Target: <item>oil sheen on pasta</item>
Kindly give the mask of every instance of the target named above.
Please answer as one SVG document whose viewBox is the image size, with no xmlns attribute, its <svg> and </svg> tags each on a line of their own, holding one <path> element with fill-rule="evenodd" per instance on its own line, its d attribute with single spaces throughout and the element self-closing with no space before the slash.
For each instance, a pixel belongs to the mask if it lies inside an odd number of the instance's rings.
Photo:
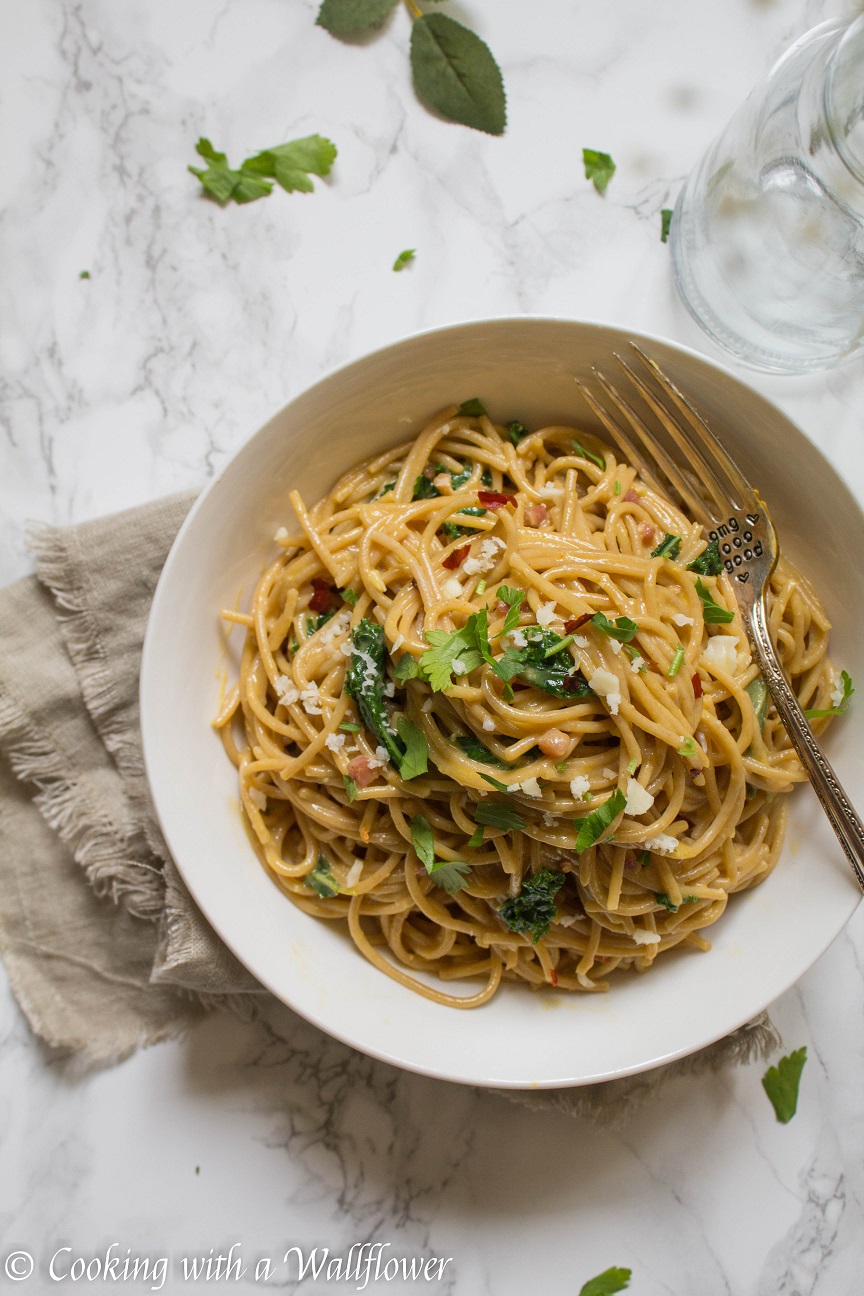
<svg viewBox="0 0 864 1296">
<path fill-rule="evenodd" d="M 416 439 L 352 468 L 308 513 L 296 492 L 290 498 L 300 529 L 278 532 L 279 553 L 260 578 L 249 612 L 224 614 L 247 627 L 239 680 L 215 722 L 239 771 L 242 804 L 263 863 L 296 906 L 321 919 L 346 920 L 358 949 L 381 971 L 437 1002 L 470 1008 L 490 1000 L 503 979 L 573 991 L 606 990 L 613 972 L 645 971 L 673 947 L 710 948 L 699 933 L 721 917 L 730 894 L 761 882 L 777 862 L 784 832 L 787 793 L 805 777 L 776 713 L 765 700 L 728 578 L 687 570 L 707 547 L 701 528 L 587 433 L 562 425 L 528 431 L 447 408 Z M 455 631 L 485 608 L 493 661 L 544 634 L 543 644 L 568 643 L 553 655 L 576 683 L 551 693 L 518 673 L 507 684 L 485 659 L 436 692 L 424 678 L 393 679 L 430 650 L 429 631 Z M 803 705 L 829 707 L 834 678 L 826 657 L 829 623 L 809 584 L 781 558 L 768 593 L 771 630 L 783 665 Z M 404 780 L 344 689 L 354 638 L 362 622 L 383 626 L 386 670 L 380 701 L 394 733 L 401 716 L 422 733 L 429 748 L 428 773 Z M 516 931 L 498 912 L 540 873 L 554 876 L 546 924 Z M 436 862 L 460 861 L 463 887 L 451 894 L 421 862 L 411 840 L 419 815 L 429 825 Z M 627 802 L 595 843 L 576 851 L 580 826 L 616 793 Z M 626 644 L 584 618 L 600 612 L 639 627 Z M 500 587 L 524 593 L 517 629 L 500 636 L 509 605 L 496 596 Z M 697 581 L 734 620 L 706 625 Z M 477 822 L 504 804 L 525 826 L 507 829 Z M 464 979 L 463 993 L 448 993 L 444 983 Z M 666 535 L 682 538 L 655 557 Z"/>
</svg>

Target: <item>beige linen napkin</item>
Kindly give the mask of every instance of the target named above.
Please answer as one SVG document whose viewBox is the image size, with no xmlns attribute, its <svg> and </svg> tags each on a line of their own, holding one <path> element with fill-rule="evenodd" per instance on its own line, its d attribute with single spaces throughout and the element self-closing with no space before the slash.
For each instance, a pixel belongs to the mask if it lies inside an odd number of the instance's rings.
<svg viewBox="0 0 864 1296">
<path fill-rule="evenodd" d="M 271 1005 L 270 996 L 234 957 L 202 917 L 173 864 L 158 827 L 145 776 L 138 720 L 138 680 L 142 643 L 152 595 L 167 553 L 193 499 L 187 494 L 70 528 L 38 527 L 30 535 L 37 573 L 0 592 L 0 948 L 14 993 L 35 1034 L 92 1066 L 120 1059 L 138 1047 L 180 1033 L 217 1003 L 249 1017 Z M 639 1077 L 578 1090 L 509 1095 L 533 1106 L 553 1106 L 598 1119 L 616 1118 L 672 1075 L 718 1069 L 767 1055 L 780 1041 L 765 1015 L 697 1055 Z"/>
</svg>

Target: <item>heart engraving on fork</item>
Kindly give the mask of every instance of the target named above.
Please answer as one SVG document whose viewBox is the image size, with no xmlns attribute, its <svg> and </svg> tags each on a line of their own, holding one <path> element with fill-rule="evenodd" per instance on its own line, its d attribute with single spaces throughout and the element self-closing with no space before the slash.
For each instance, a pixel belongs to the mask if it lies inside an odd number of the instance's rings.
<svg viewBox="0 0 864 1296">
<path fill-rule="evenodd" d="M 747 514 L 746 517 L 747 522 L 752 526 L 755 526 L 759 519 L 760 514 L 757 513 L 753 514 Z"/>
<path fill-rule="evenodd" d="M 749 571 L 745 571 L 736 574 L 736 579 L 742 583 L 746 583 L 749 579 L 750 574 Z"/>
</svg>

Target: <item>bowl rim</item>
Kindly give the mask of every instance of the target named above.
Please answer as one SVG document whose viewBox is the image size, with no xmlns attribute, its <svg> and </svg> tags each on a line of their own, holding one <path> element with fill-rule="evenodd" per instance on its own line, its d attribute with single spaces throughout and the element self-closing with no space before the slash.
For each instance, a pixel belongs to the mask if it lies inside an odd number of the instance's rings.
<svg viewBox="0 0 864 1296">
<path fill-rule="evenodd" d="M 862 515 L 861 505 L 819 447 L 771 398 L 756 390 L 729 365 L 686 344 L 659 334 L 601 320 L 541 314 L 518 314 L 460 320 L 412 332 L 330 367 L 312 383 L 302 386 L 247 435 L 198 494 L 175 536 L 159 577 L 149 612 L 142 650 L 138 695 L 144 768 L 155 814 L 173 862 L 196 904 L 220 941 L 274 998 L 327 1035 L 375 1059 L 410 1072 L 456 1083 L 516 1090 L 574 1088 L 637 1075 L 697 1053 L 733 1033 L 763 1012 L 807 972 L 844 930 L 864 896 L 850 888 L 849 910 L 839 928 L 820 943 L 805 967 L 799 969 L 783 989 L 766 996 L 724 1028 L 710 1031 L 696 1041 L 635 1063 L 577 1078 L 529 1079 L 519 1081 L 490 1078 L 479 1081 L 448 1069 L 414 1062 L 366 1042 L 346 1029 L 338 1029 L 321 1019 L 309 1007 L 290 1002 L 259 967 L 253 953 L 238 950 L 231 935 L 223 934 L 213 916 L 208 894 L 187 877 L 171 843 L 172 834 L 155 794 L 154 755 L 149 737 L 149 688 L 154 679 L 154 632 L 178 554 L 205 503 L 256 437 L 300 400 L 310 397 L 338 376 L 347 375 L 374 360 L 427 339 L 460 332 L 523 325 L 576 327 L 617 333 L 641 345 L 656 344 L 688 358 L 746 390 L 794 428 L 832 472 Z"/>
</svg>

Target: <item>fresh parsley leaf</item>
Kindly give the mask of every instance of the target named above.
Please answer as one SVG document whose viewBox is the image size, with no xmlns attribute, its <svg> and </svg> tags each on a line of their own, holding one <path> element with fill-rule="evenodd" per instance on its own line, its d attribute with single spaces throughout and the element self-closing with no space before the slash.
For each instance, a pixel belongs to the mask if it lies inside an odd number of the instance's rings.
<svg viewBox="0 0 864 1296">
<path fill-rule="evenodd" d="M 458 415 L 463 416 L 478 417 L 482 415 L 487 415 L 487 411 L 479 398 L 471 398 L 461 403 L 458 410 Z"/>
<path fill-rule="evenodd" d="M 507 438 L 515 445 L 518 445 L 521 440 L 528 434 L 528 429 L 521 421 L 515 420 L 507 423 L 505 430 Z"/>
<path fill-rule="evenodd" d="M 719 541 L 715 539 L 710 541 L 703 552 L 687 566 L 687 570 L 702 575 L 716 576 L 722 572 L 724 564 L 719 551 Z"/>
<path fill-rule="evenodd" d="M 598 612 L 591 617 L 591 624 L 611 638 L 625 644 L 630 642 L 638 632 L 638 624 L 626 616 L 621 616 L 614 620 L 608 619 L 604 613 Z"/>
<path fill-rule="evenodd" d="M 668 677 L 672 678 L 677 675 L 685 659 L 685 651 L 682 645 L 679 643 L 676 648 L 673 658 L 667 673 Z"/>
<path fill-rule="evenodd" d="M 601 194 L 605 191 L 616 170 L 616 166 L 611 156 L 607 153 L 583 147 L 583 161 L 586 179 L 592 181 L 597 192 Z"/>
<path fill-rule="evenodd" d="M 455 735 L 451 740 L 469 759 L 501 769 L 506 769 L 510 768 L 506 763 L 500 760 L 473 734 L 466 735 Z"/>
<path fill-rule="evenodd" d="M 804 713 L 808 719 L 820 719 L 835 716 L 841 716 L 845 714 L 849 700 L 855 691 L 851 677 L 847 671 L 843 670 L 840 677 L 843 688 L 842 698 L 839 704 L 827 709 L 807 709 Z"/>
<path fill-rule="evenodd" d="M 503 625 L 499 636 L 504 636 L 514 629 L 519 623 L 521 606 L 526 596 L 525 591 L 509 587 L 505 585 L 498 588 L 497 597 L 509 606 Z"/>
<path fill-rule="evenodd" d="M 574 440 L 573 445 L 574 452 L 580 457 L 594 463 L 601 471 L 605 470 L 605 459 L 601 456 L 597 455 L 590 451 L 578 440 Z"/>
<path fill-rule="evenodd" d="M 544 869 L 524 882 L 518 896 L 507 898 L 499 910 L 499 915 L 511 930 L 520 934 L 531 934 L 534 945 L 545 935 L 556 915 L 555 897 L 565 881 L 565 874 Z"/>
<path fill-rule="evenodd" d="M 347 775 L 343 775 L 343 782 L 349 803 L 353 803 L 356 798 L 358 790 L 356 782 L 352 778 Z"/>
<path fill-rule="evenodd" d="M 459 510 L 459 515 L 466 515 L 472 517 L 482 517 L 486 515 L 487 511 L 485 508 L 477 507 L 467 507 Z"/>
<path fill-rule="evenodd" d="M 92 277 L 88 270 L 82 270 L 78 276 L 80 280 L 88 280 Z"/>
<path fill-rule="evenodd" d="M 579 1296 L 614 1296 L 628 1287 L 632 1273 L 631 1269 L 612 1267 L 591 1279 L 582 1286 Z"/>
<path fill-rule="evenodd" d="M 453 894 L 465 886 L 465 876 L 469 871 L 470 866 L 460 861 L 435 862 L 434 837 L 431 826 L 423 815 L 416 815 L 408 822 L 414 849 L 429 876 L 449 893 Z"/>
<path fill-rule="evenodd" d="M 467 883 L 467 876 L 470 872 L 470 865 L 461 861 L 439 861 L 434 863 L 429 873 L 435 883 L 450 894 L 454 894 L 465 887 Z"/>
<path fill-rule="evenodd" d="M 322 898 L 332 898 L 340 893 L 341 888 L 332 874 L 330 863 L 324 855 L 319 855 L 315 868 L 305 876 L 305 883 Z"/>
<path fill-rule="evenodd" d="M 690 757 L 696 755 L 696 745 L 692 737 L 686 737 L 682 744 L 677 750 L 678 754 L 684 757 Z"/>
<path fill-rule="evenodd" d="M 401 716 L 397 719 L 397 732 L 405 747 L 405 751 L 401 758 L 398 766 L 400 775 L 403 780 L 408 780 L 427 772 L 429 749 L 428 742 L 422 730 L 408 718 Z"/>
<path fill-rule="evenodd" d="M 469 839 L 467 844 L 470 848 L 474 849 L 478 848 L 482 845 L 484 833 L 482 827 L 477 827 Z"/>
<path fill-rule="evenodd" d="M 491 488 L 492 484 L 492 478 L 491 471 L 488 466 L 483 469 L 481 476 L 481 480 L 484 487 Z M 463 510 L 467 512 L 469 510 Z"/>
<path fill-rule="evenodd" d="M 463 675 L 483 664 L 483 656 L 477 648 L 474 630 L 474 617 L 464 627 L 451 633 L 441 630 L 429 630 L 425 636 L 431 647 L 421 656 L 419 664 L 422 676 L 431 686 L 434 691 L 443 691 L 452 685 L 453 662 L 458 659 L 465 668 Z"/>
<path fill-rule="evenodd" d="M 340 591 L 340 595 L 344 602 L 352 606 L 356 606 L 359 596 L 355 591 L 349 588 Z"/>
<path fill-rule="evenodd" d="M 356 35 L 380 27 L 395 7 L 399 0 L 324 0 L 315 22 L 336 37 Z"/>
<path fill-rule="evenodd" d="M 479 801 L 475 808 L 474 817 L 476 823 L 493 827 L 508 831 L 517 830 L 521 831 L 525 829 L 526 823 L 523 817 L 516 808 L 505 803 L 492 801 Z"/>
<path fill-rule="evenodd" d="M 660 543 L 651 553 L 651 557 L 665 557 L 671 560 L 675 560 L 679 557 L 682 541 L 682 537 L 674 534 L 666 533 L 663 540 Z"/>
<path fill-rule="evenodd" d="M 697 577 L 696 590 L 702 602 L 703 608 L 703 617 L 705 624 L 727 624 L 734 621 L 734 612 L 723 608 L 715 600 L 701 579 Z"/>
<path fill-rule="evenodd" d="M 335 615 L 336 609 L 334 608 L 321 613 L 316 617 L 307 617 L 306 622 L 307 635 L 312 635 L 322 628 Z"/>
<path fill-rule="evenodd" d="M 448 119 L 494 135 L 503 134 L 506 124 L 506 97 L 501 72 L 488 46 L 474 33 L 453 19 L 442 14 L 432 13 L 416 18 L 412 27 L 410 56 L 414 88 L 420 99 Z"/>
<path fill-rule="evenodd" d="M 673 209 L 661 209 L 660 215 L 661 219 L 661 243 L 667 242 L 671 226 L 673 214 Z"/>
<path fill-rule="evenodd" d="M 549 652 L 561 643 L 561 637 L 550 630 L 538 626 L 526 628 L 527 647 L 516 654 L 521 661 L 517 674 L 528 683 L 551 695 L 571 701 L 594 696 L 580 671 L 575 669 L 571 658 L 562 654 L 547 656 Z"/>
<path fill-rule="evenodd" d="M 654 897 L 658 904 L 665 908 L 671 913 L 678 913 L 679 906 L 674 904 L 666 892 L 655 892 Z"/>
<path fill-rule="evenodd" d="M 392 267 L 392 271 L 399 272 L 414 261 L 416 254 L 416 249 L 406 249 L 399 253 L 394 262 Z"/>
<path fill-rule="evenodd" d="M 578 831 L 575 850 L 580 853 L 596 843 L 626 806 L 626 797 L 621 789 L 617 789 L 602 805 L 585 817 L 574 821 Z"/>
<path fill-rule="evenodd" d="M 510 788 L 504 783 L 487 774 L 480 772 L 480 777 L 487 782 L 498 791 L 503 793 L 510 794 Z"/>
<path fill-rule="evenodd" d="M 745 690 L 750 698 L 760 730 L 764 727 L 769 697 L 768 690 L 761 676 L 757 676 L 747 685 Z"/>
<path fill-rule="evenodd" d="M 440 529 L 444 534 L 447 539 L 452 540 L 460 537 L 464 534 L 464 530 L 451 521 L 447 520 L 442 523 Z"/>
<path fill-rule="evenodd" d="M 229 168 L 226 155 L 215 150 L 208 139 L 200 137 L 196 145 L 196 151 L 209 165 L 205 168 L 197 168 L 190 165 L 187 169 L 199 179 L 206 194 L 224 207 L 231 199 L 240 204 L 253 201 L 270 193 L 273 186 L 266 180 L 247 171 Z"/>
<path fill-rule="evenodd" d="M 796 1113 L 801 1075 L 807 1058 L 807 1048 L 803 1047 L 780 1059 L 776 1067 L 771 1066 L 762 1078 L 762 1085 L 773 1106 L 778 1122 L 787 1124 Z"/>
<path fill-rule="evenodd" d="M 403 682 L 420 677 L 420 668 L 418 662 L 412 657 L 410 653 L 404 653 L 391 669 L 391 673 L 394 679 L 399 682 Z"/>
<path fill-rule="evenodd" d="M 456 474 L 450 473 L 452 487 L 454 491 L 460 489 L 470 478 L 472 474 L 472 466 L 466 465 L 461 473 Z"/>
<path fill-rule="evenodd" d="M 336 146 L 329 140 L 316 133 L 290 142 L 272 147 L 244 161 L 240 171 L 274 179 L 287 192 L 312 192 L 314 187 L 310 175 L 323 177 L 328 175 L 337 154 Z"/>
</svg>

